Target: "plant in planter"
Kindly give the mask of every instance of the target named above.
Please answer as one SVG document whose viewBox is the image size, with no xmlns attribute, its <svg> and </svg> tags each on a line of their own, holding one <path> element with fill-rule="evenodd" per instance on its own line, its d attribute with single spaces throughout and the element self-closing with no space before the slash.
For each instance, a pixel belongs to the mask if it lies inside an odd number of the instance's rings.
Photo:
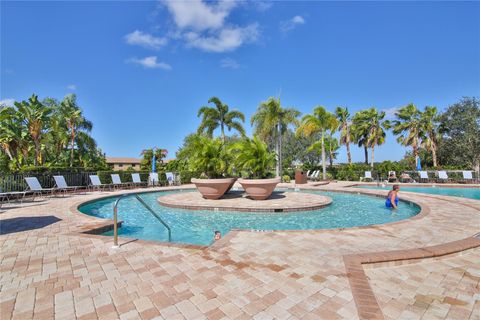
<svg viewBox="0 0 480 320">
<path fill-rule="evenodd" d="M 268 151 L 267 145 L 255 136 L 252 140 L 247 138 L 232 145 L 229 149 L 234 161 L 235 168 L 248 178 L 238 180 L 249 196 L 256 200 L 264 200 L 268 198 L 280 181 L 280 178 L 268 179 L 275 164 L 275 154 Z"/>
<path fill-rule="evenodd" d="M 188 159 L 188 166 L 191 171 L 200 172 L 202 177 L 206 179 L 198 179 L 192 178 L 191 182 L 195 184 L 198 190 L 205 199 L 219 199 L 231 186 L 235 182 L 235 178 L 224 178 L 228 168 L 228 155 L 225 150 L 223 143 L 220 139 L 211 139 L 202 135 L 192 136 L 190 150 L 191 152 Z"/>
</svg>

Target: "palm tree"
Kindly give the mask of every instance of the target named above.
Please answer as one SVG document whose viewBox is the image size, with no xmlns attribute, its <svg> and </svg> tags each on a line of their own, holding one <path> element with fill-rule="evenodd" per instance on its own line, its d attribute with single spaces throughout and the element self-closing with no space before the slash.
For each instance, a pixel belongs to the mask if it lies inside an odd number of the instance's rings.
<svg viewBox="0 0 480 320">
<path fill-rule="evenodd" d="M 200 133 L 207 132 L 208 136 L 212 137 L 214 130 L 220 127 L 221 133 L 221 139 L 224 144 L 225 142 L 225 127 L 229 130 L 234 129 L 240 133 L 243 137 L 245 133 L 242 123 L 236 120 L 238 119 L 244 122 L 245 118 L 244 114 L 236 110 L 229 111 L 229 106 L 216 97 L 213 97 L 208 100 L 208 103 L 214 103 L 215 107 L 204 106 L 199 109 L 197 117 L 202 116 L 202 120 L 197 132 Z"/>
<path fill-rule="evenodd" d="M 350 128 L 353 142 L 355 142 L 359 147 L 363 147 L 364 151 L 364 161 L 367 166 L 368 164 L 368 138 L 369 132 L 367 127 L 360 122 L 365 118 L 363 114 L 366 110 L 361 110 L 356 112 L 352 120 L 352 124 Z"/>
<path fill-rule="evenodd" d="M 321 145 L 322 159 L 323 179 L 326 180 L 326 164 L 325 141 L 325 135 L 327 131 L 332 132 L 336 130 L 338 126 L 338 122 L 334 115 L 326 110 L 323 106 L 318 106 L 313 109 L 313 114 L 308 114 L 303 117 L 300 125 L 297 129 L 297 134 L 302 134 L 307 137 L 311 136 L 317 133 L 321 133 Z"/>
<path fill-rule="evenodd" d="M 41 143 L 42 136 L 47 128 L 49 117 L 52 111 L 52 109 L 42 104 L 38 99 L 37 95 L 33 94 L 27 101 L 17 102 L 14 103 L 17 108 L 17 112 L 22 118 L 25 126 L 34 144 L 35 157 L 34 158 L 34 165 L 42 164 Z"/>
<path fill-rule="evenodd" d="M 66 96 L 60 105 L 60 113 L 64 121 L 69 132 L 70 140 L 70 167 L 73 167 L 74 157 L 74 151 L 76 142 L 76 138 L 79 132 L 89 133 L 92 129 L 93 125 L 91 121 L 87 120 L 83 115 L 81 108 L 77 104 L 76 99 L 76 95 L 71 94 Z"/>
<path fill-rule="evenodd" d="M 340 144 L 345 144 L 347 151 L 347 159 L 349 164 L 353 163 L 352 162 L 350 148 L 350 143 L 352 139 L 352 136 L 350 128 L 351 123 L 350 118 L 350 114 L 348 108 L 336 107 L 335 114 L 339 123 L 340 139 Z"/>
<path fill-rule="evenodd" d="M 385 141 L 385 131 L 389 128 L 390 124 L 388 120 L 384 120 L 385 116 L 385 111 L 378 112 L 377 108 L 371 108 L 363 111 L 356 114 L 357 119 L 356 119 L 358 128 L 360 132 L 367 132 L 366 141 L 364 142 L 366 146 L 371 148 L 371 167 L 373 171 L 374 165 L 374 153 L 376 145 L 382 145 Z"/>
<path fill-rule="evenodd" d="M 325 143 L 326 155 L 329 161 L 329 166 L 331 167 L 333 166 L 333 162 L 337 157 L 339 148 L 340 148 L 338 139 L 337 139 L 331 135 L 326 135 L 325 138 Z M 309 146 L 307 150 L 310 152 L 315 152 L 318 154 L 322 153 L 321 152 L 321 141 L 318 141 Z"/>
<path fill-rule="evenodd" d="M 282 166 L 282 156 L 281 152 L 282 148 L 282 137 L 290 124 L 297 125 L 298 121 L 297 118 L 301 113 L 297 110 L 293 108 L 283 108 L 279 98 L 270 97 L 267 101 L 261 102 L 256 112 L 251 119 L 251 123 L 254 127 L 254 133 L 260 137 L 264 141 L 271 137 L 275 142 L 276 168 L 276 175 L 277 177 L 281 176 Z"/>
<path fill-rule="evenodd" d="M 407 146 L 411 146 L 413 151 L 413 156 L 417 159 L 418 155 L 418 151 L 420 144 L 420 140 L 424 134 L 423 131 L 421 117 L 421 113 L 413 103 L 412 103 L 400 108 L 395 114 L 398 119 L 393 121 L 393 133 L 398 136 L 397 141 L 402 145 Z"/>
<path fill-rule="evenodd" d="M 439 116 L 437 112 L 437 108 L 433 106 L 426 106 L 422 113 L 420 118 L 422 130 L 425 134 L 422 140 L 422 144 L 425 149 L 430 150 L 432 154 L 433 166 L 437 168 L 437 152 L 439 136 L 438 127 L 439 120 Z"/>
</svg>

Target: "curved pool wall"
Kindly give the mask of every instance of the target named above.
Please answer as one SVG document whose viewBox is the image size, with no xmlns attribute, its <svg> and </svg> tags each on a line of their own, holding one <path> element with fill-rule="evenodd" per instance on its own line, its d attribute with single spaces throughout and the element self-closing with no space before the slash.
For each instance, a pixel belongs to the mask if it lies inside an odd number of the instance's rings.
<svg viewBox="0 0 480 320">
<path fill-rule="evenodd" d="M 382 224 L 403 220 L 414 216 L 420 212 L 420 207 L 410 202 L 400 201 L 398 210 L 394 211 L 385 207 L 385 198 L 356 194 L 334 192 L 302 191 L 321 194 L 331 197 L 333 201 L 330 206 L 317 210 L 286 213 L 259 213 L 200 210 L 186 210 L 164 207 L 156 201 L 159 196 L 183 191 L 172 192 L 151 192 L 139 194 L 145 202 L 158 212 L 172 229 L 172 242 L 200 245 L 208 245 L 212 243 L 214 231 L 219 230 L 223 236 L 233 229 L 260 230 L 303 230 L 344 228 Z M 133 197 L 129 197 L 120 201 L 118 209 L 118 218 L 124 221 L 122 227 L 118 230 L 121 236 L 146 240 L 167 241 L 168 237 L 166 229 Z M 86 214 L 100 218 L 113 219 L 113 207 L 116 197 L 111 197 L 89 202 L 80 206 L 79 211 Z M 113 235 L 112 230 L 103 235 Z"/>
<path fill-rule="evenodd" d="M 452 196 L 468 198 L 480 200 L 480 188 L 476 187 L 445 187 L 434 185 L 436 186 L 404 186 L 400 185 L 400 191 L 416 192 L 420 193 L 424 193 L 437 195 Z M 369 189 L 385 190 L 389 190 L 393 187 L 390 185 L 381 186 L 369 185 L 359 185 L 354 188 Z"/>
</svg>

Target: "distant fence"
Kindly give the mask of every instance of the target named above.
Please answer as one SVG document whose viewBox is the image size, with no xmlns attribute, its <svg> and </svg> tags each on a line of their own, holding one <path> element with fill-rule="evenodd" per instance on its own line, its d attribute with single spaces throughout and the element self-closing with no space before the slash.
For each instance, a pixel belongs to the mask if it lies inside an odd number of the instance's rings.
<svg viewBox="0 0 480 320">
<path fill-rule="evenodd" d="M 439 178 L 438 171 L 426 171 L 429 179 L 421 179 L 418 171 L 408 171 L 396 172 L 395 176 L 398 182 L 440 182 L 463 183 L 480 183 L 479 173 L 474 171 L 470 171 L 472 174 L 472 179 L 466 180 L 463 176 L 463 170 L 442 170 L 447 173 L 448 179 L 447 181 Z M 389 180 L 389 173 L 376 171 L 375 170 L 370 172 L 372 179 L 365 179 L 365 171 L 338 172 L 336 177 L 332 177 L 336 180 L 355 181 L 372 181 L 383 182 Z M 319 177 L 323 176 L 320 171 Z"/>
<path fill-rule="evenodd" d="M 89 175 L 98 175 L 102 183 L 111 183 L 111 174 L 114 173 L 119 174 L 122 182 L 132 182 L 131 173 L 139 173 L 142 181 L 147 183 L 148 177 L 148 172 L 122 171 L 90 171 L 80 172 L 51 171 L 39 173 L 40 172 L 4 174 L 0 174 L 0 187 L 4 192 L 23 191 L 27 189 L 28 187 L 25 181 L 25 177 L 36 177 L 43 188 L 52 188 L 55 186 L 54 175 L 60 175 L 64 177 L 68 185 L 71 186 L 87 187 L 90 183 Z M 174 172 L 176 179 L 182 183 L 189 183 L 191 175 L 187 172 Z M 168 183 L 165 172 L 159 172 L 159 179 L 158 183 L 161 185 L 167 185 Z"/>
<path fill-rule="evenodd" d="M 23 191 L 27 189 L 27 185 L 24 178 L 27 177 L 36 177 L 40 183 L 43 188 L 51 188 L 55 186 L 54 175 L 62 175 L 65 179 L 68 185 L 75 186 L 88 186 L 89 182 L 89 175 L 96 174 L 96 172 L 50 172 L 46 173 L 17 173 L 4 175 L 0 175 L 0 186 L 4 192 L 19 191 Z"/>
</svg>

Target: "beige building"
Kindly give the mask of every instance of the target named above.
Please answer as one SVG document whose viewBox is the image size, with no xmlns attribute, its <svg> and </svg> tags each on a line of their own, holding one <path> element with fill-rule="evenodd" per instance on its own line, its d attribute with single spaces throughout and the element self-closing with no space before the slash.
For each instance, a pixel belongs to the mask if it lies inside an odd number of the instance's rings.
<svg viewBox="0 0 480 320">
<path fill-rule="evenodd" d="M 106 162 L 112 169 L 116 171 L 121 170 L 128 170 L 126 169 L 131 168 L 134 170 L 140 170 L 140 165 L 141 159 L 135 158 L 113 157 L 106 157 Z"/>
</svg>

